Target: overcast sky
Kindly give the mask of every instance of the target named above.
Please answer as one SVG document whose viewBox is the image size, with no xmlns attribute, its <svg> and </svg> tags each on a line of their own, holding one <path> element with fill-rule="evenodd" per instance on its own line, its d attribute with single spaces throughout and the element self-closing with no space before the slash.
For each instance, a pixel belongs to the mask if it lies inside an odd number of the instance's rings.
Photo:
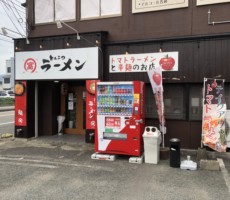
<svg viewBox="0 0 230 200">
<path fill-rule="evenodd" d="M 6 69 L 5 62 L 8 58 L 14 57 L 14 52 L 13 41 L 11 37 L 15 38 L 19 38 L 22 36 L 16 33 L 20 32 L 24 35 L 25 35 L 25 30 L 24 32 L 25 26 L 25 8 L 21 6 L 20 5 L 20 4 L 25 2 L 25 0 L 0 0 L 0 75 L 1 75 L 6 73 Z M 2 27 L 4 27 L 11 30 L 6 30 L 9 37 L 3 36 Z"/>
</svg>

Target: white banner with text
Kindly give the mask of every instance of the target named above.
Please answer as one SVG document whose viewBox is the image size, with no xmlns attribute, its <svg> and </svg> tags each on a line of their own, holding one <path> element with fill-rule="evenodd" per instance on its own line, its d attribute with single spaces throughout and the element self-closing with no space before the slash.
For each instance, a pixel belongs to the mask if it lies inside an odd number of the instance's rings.
<svg viewBox="0 0 230 200">
<path fill-rule="evenodd" d="M 75 48 L 69 49 L 47 50 L 41 51 L 19 52 L 15 52 L 15 80 L 47 80 L 70 79 L 98 79 L 98 74 L 99 60 L 98 47 L 92 47 L 90 48 Z"/>
<path fill-rule="evenodd" d="M 117 73 L 140 72 L 144 72 L 161 67 L 162 71 L 178 71 L 178 52 L 162 52 L 160 53 L 154 53 L 136 54 L 132 54 L 114 55 L 110 55 L 110 60 L 109 69 L 110 73 Z"/>
</svg>

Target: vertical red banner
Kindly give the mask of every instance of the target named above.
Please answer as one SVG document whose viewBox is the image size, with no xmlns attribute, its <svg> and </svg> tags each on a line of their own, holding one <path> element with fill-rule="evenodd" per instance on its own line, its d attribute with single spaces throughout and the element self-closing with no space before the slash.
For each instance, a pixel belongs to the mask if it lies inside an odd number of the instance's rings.
<svg viewBox="0 0 230 200">
<path fill-rule="evenodd" d="M 96 103 L 95 98 L 96 82 L 98 82 L 98 80 L 86 80 L 86 113 L 86 129 L 95 129 L 96 125 Z"/>
<path fill-rule="evenodd" d="M 163 133 L 165 134 L 165 119 L 164 110 L 163 93 L 162 76 L 162 72 L 161 68 L 158 68 L 147 71 L 150 81 L 155 98 L 156 106 L 159 119 L 160 124 L 160 128 Z"/>
<path fill-rule="evenodd" d="M 27 126 L 27 109 L 26 111 L 27 103 L 26 85 L 26 81 L 18 81 L 16 82 L 15 83 L 15 126 Z"/>
</svg>

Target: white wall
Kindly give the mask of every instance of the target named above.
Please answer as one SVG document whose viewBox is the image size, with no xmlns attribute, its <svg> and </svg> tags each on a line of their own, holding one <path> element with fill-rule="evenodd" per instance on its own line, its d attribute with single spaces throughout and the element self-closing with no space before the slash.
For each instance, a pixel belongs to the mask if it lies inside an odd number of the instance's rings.
<svg viewBox="0 0 230 200">
<path fill-rule="evenodd" d="M 6 64 L 5 69 L 6 74 L 4 74 L 2 75 L 3 79 L 6 78 L 10 78 L 10 83 L 4 83 L 4 79 L 3 82 L 3 90 L 14 90 L 14 59 L 12 56 L 10 59 L 6 60 Z M 10 68 L 11 69 L 9 74 L 7 71 L 7 68 Z"/>
</svg>

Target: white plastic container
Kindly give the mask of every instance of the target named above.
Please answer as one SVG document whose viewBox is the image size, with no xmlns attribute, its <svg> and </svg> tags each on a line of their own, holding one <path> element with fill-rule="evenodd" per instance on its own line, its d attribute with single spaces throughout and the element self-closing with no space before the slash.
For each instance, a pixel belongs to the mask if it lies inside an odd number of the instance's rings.
<svg viewBox="0 0 230 200">
<path fill-rule="evenodd" d="M 63 133 L 63 123 L 65 119 L 65 116 L 59 115 L 58 117 L 57 115 L 58 129 L 58 135 L 62 135 Z"/>
<path fill-rule="evenodd" d="M 192 161 L 191 159 L 190 161 L 190 156 L 187 156 L 187 160 L 182 161 L 180 165 L 181 170 L 182 169 L 189 170 L 197 170 L 197 163 Z"/>
<path fill-rule="evenodd" d="M 144 146 L 144 151 L 145 163 L 156 164 L 158 164 L 159 160 L 160 152 L 161 134 L 159 130 L 155 127 L 151 126 L 146 126 L 143 134 Z"/>
</svg>

